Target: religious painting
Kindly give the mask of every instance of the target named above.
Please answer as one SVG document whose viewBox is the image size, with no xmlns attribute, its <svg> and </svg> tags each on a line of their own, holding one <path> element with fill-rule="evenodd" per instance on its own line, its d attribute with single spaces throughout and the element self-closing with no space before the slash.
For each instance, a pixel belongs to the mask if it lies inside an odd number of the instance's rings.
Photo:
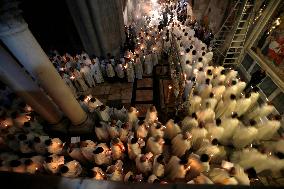
<svg viewBox="0 0 284 189">
<path fill-rule="evenodd" d="M 281 4 L 273 14 L 273 15 L 267 23 L 265 27 L 263 28 L 262 32 L 258 37 L 251 49 L 265 62 L 282 81 L 284 81 L 284 11 L 283 13 L 284 7 L 284 2 L 281 3 Z"/>
</svg>

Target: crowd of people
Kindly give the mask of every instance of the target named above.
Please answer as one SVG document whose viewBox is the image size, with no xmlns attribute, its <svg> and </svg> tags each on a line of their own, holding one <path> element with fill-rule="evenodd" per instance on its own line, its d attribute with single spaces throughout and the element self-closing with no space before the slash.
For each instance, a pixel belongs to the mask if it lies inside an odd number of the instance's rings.
<svg viewBox="0 0 284 189">
<path fill-rule="evenodd" d="M 186 115 L 179 123 L 171 119 L 166 123 L 159 122 L 158 113 L 154 105 L 148 108 L 145 120 L 138 120 L 139 111 L 133 106 L 127 111 L 124 107 L 120 110 L 111 108 L 101 103 L 99 99 L 91 96 L 80 96 L 79 101 L 84 110 L 96 114 L 100 122 L 94 125 L 94 138 L 80 141 L 80 137 L 73 137 L 67 141 L 50 137 L 44 132 L 40 117 L 35 114 L 32 109 L 18 98 L 6 87 L 1 87 L 1 97 L 5 105 L 1 109 L 0 143 L 1 147 L 0 160 L 0 171 L 7 171 L 20 173 L 60 175 L 68 178 L 84 177 L 99 180 L 134 182 L 162 183 L 183 182 L 190 184 L 250 185 L 256 179 L 258 174 L 264 171 L 270 171 L 273 175 L 284 169 L 284 140 L 277 137 L 277 132 L 281 125 L 281 116 L 274 113 L 274 107 L 268 103 L 258 104 L 259 94 L 257 88 L 246 87 L 246 83 L 238 78 L 237 71 L 219 66 L 213 66 L 212 59 L 213 53 L 208 49 L 206 44 L 196 37 L 194 29 L 175 19 L 173 23 L 159 31 L 158 27 L 147 27 L 139 32 L 137 39 L 137 46 L 134 52 L 128 51 L 124 57 L 125 62 L 121 61 L 117 65 L 113 64 L 114 60 L 109 56 L 107 61 L 96 58 L 90 59 L 87 54 L 82 53 L 74 58 L 68 55 L 63 56 L 57 55 L 52 58 L 54 64 L 70 88 L 75 87 L 82 90 L 104 81 L 104 76 L 122 75 L 115 68 L 119 65 L 129 68 L 132 61 L 136 64 L 141 58 L 144 63 L 144 72 L 151 73 L 154 63 L 163 51 L 167 53 L 172 46 L 172 42 L 176 41 L 180 57 L 180 62 L 184 76 L 184 88 L 183 93 Z M 134 79 L 129 79 L 128 71 L 126 71 L 129 83 Z"/>
</svg>

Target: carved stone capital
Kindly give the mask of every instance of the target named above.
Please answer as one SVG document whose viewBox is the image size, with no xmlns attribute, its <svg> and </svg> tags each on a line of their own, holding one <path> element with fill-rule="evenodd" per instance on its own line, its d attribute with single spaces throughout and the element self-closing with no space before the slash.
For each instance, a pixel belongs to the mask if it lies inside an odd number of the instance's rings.
<svg viewBox="0 0 284 189">
<path fill-rule="evenodd" d="M 19 8 L 19 3 L 18 1 L 10 0 L 0 0 L 0 37 L 3 36 L 11 35 L 15 33 L 17 33 L 23 31 L 28 28 L 28 26 L 22 16 L 22 12 Z"/>
</svg>

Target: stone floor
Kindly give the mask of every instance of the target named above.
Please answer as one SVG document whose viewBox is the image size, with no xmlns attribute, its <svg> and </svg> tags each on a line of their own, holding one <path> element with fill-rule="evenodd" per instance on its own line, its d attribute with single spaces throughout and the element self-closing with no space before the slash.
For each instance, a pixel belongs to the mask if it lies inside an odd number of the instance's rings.
<svg viewBox="0 0 284 189">
<path fill-rule="evenodd" d="M 121 82 L 109 83 L 105 82 L 105 83 L 98 85 L 88 91 L 87 93 L 97 98 L 103 103 L 109 106 L 120 104 L 128 108 L 130 107 L 132 96 L 133 83 L 119 83 Z"/>
</svg>

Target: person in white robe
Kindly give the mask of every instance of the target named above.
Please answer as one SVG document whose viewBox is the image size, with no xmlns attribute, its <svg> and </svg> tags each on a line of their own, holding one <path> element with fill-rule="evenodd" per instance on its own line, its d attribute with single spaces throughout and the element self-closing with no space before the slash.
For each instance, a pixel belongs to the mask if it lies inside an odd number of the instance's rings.
<svg viewBox="0 0 284 189">
<path fill-rule="evenodd" d="M 96 109 L 104 104 L 98 99 L 93 97 L 88 101 L 88 108 L 90 112 L 94 112 L 95 110 Z"/>
<path fill-rule="evenodd" d="M 134 66 L 132 61 L 128 61 L 126 65 L 127 80 L 127 81 L 132 83 L 133 81 L 134 83 L 135 76 L 134 69 L 133 65 Z"/>
<path fill-rule="evenodd" d="M 138 124 L 138 126 L 136 130 L 136 137 L 139 138 L 145 139 L 147 137 L 148 133 L 148 129 L 146 125 L 146 122 L 142 121 L 139 121 Z"/>
<path fill-rule="evenodd" d="M 232 142 L 234 146 L 238 149 L 244 148 L 245 147 L 249 145 L 257 138 L 258 130 L 254 127 L 256 124 L 257 123 L 253 120 L 250 121 L 250 126 L 246 126 L 242 125 L 237 128 L 235 133 L 234 134 L 232 138 Z"/>
<path fill-rule="evenodd" d="M 102 121 L 108 122 L 110 119 L 109 111 L 109 107 L 105 106 L 106 105 L 103 105 L 99 106 L 98 114 L 100 118 L 101 122 Z"/>
<path fill-rule="evenodd" d="M 237 103 L 236 100 L 236 96 L 232 94 L 230 95 L 230 99 L 226 100 L 220 100 L 217 106 L 216 111 L 216 117 L 218 118 L 222 118 L 230 116 L 234 111 L 236 107 Z"/>
<path fill-rule="evenodd" d="M 211 108 L 209 103 L 207 103 L 206 106 L 206 108 L 201 110 L 196 113 L 198 118 L 198 121 L 201 122 L 207 123 L 209 122 L 213 122 L 215 119 L 215 111 Z"/>
<path fill-rule="evenodd" d="M 118 78 L 123 79 L 125 76 L 124 70 L 122 62 L 120 62 L 116 65 L 115 69 L 116 73 L 118 77 Z"/>
<path fill-rule="evenodd" d="M 198 127 L 194 128 L 193 127 L 191 131 L 190 131 L 192 138 L 192 145 L 193 149 L 197 150 L 198 149 L 199 149 L 202 143 L 203 139 L 207 138 L 208 132 L 204 127 L 206 125 L 202 122 L 200 122 Z"/>
<path fill-rule="evenodd" d="M 225 92 L 226 88 L 222 83 L 219 83 L 218 86 L 213 87 L 212 89 L 212 93 L 213 93 L 215 98 L 217 101 L 218 102 L 220 101 L 222 97 L 224 92 Z"/>
<path fill-rule="evenodd" d="M 81 64 L 81 67 L 80 72 L 83 77 L 87 83 L 90 87 L 95 87 L 95 82 L 92 76 L 91 70 L 90 70 L 89 66 L 84 65 L 86 66 L 83 65 L 85 64 Z"/>
<path fill-rule="evenodd" d="M 164 131 L 164 138 L 170 139 L 170 140 L 174 138 L 175 136 L 181 132 L 181 130 L 179 126 L 180 125 L 178 125 L 173 122 L 175 121 L 171 119 L 166 123 Z"/>
<path fill-rule="evenodd" d="M 251 104 L 251 102 L 250 93 L 248 93 L 246 94 L 241 99 L 240 97 L 237 101 L 237 105 L 234 111 L 235 112 L 239 115 L 237 116 L 241 116 L 245 114 L 248 110 Z"/>
<path fill-rule="evenodd" d="M 51 154 L 53 155 L 48 156 L 45 160 L 43 165 L 46 171 L 49 173 L 55 174 L 59 172 L 60 166 L 64 165 L 65 161 L 64 156 L 59 156 L 55 154 Z"/>
<path fill-rule="evenodd" d="M 187 172 L 190 168 L 190 166 L 188 164 L 188 160 L 185 158 L 181 158 L 180 160 L 179 157 L 177 162 L 171 162 L 171 159 L 170 162 L 172 165 L 170 170 L 169 168 L 168 178 L 173 181 L 173 180 L 178 179 L 184 179 Z M 175 157 L 174 155 L 173 157 Z"/>
<path fill-rule="evenodd" d="M 118 138 L 119 136 L 119 132 L 118 128 L 116 124 L 117 123 L 116 120 L 112 120 L 106 127 L 108 132 L 111 139 Z"/>
<path fill-rule="evenodd" d="M 198 97 L 198 93 L 199 92 L 195 91 L 194 90 L 192 98 L 189 99 L 189 107 L 188 112 L 190 115 L 195 112 L 199 111 L 201 108 L 202 103 L 202 99 L 199 95 Z"/>
<path fill-rule="evenodd" d="M 97 145 L 93 153 L 94 153 L 94 160 L 95 164 L 100 166 L 101 165 L 110 165 L 110 164 L 112 160 L 111 155 L 111 151 L 105 143 L 101 143 Z"/>
<path fill-rule="evenodd" d="M 165 159 L 163 155 L 161 153 L 160 155 L 156 155 L 154 159 L 153 166 L 153 174 L 157 176 L 159 178 L 163 177 L 165 172 Z"/>
<path fill-rule="evenodd" d="M 163 153 L 163 147 L 165 142 L 163 138 L 161 136 L 157 136 L 155 137 L 149 137 L 146 144 L 146 150 L 147 152 L 151 152 L 154 155 L 158 155 Z"/>
<path fill-rule="evenodd" d="M 106 127 L 105 124 L 98 123 L 96 124 L 95 125 L 95 133 L 99 141 L 105 142 L 109 140 L 109 135 Z"/>
<path fill-rule="evenodd" d="M 186 80 L 185 83 L 184 91 L 183 95 L 185 96 L 183 96 L 185 101 L 187 101 L 189 97 L 189 93 L 190 94 L 193 87 L 195 83 L 195 77 L 194 77 L 190 80 Z"/>
<path fill-rule="evenodd" d="M 74 160 L 72 161 L 71 161 L 65 164 L 60 169 L 61 176 L 71 178 L 75 178 L 79 176 L 82 172 L 82 167 L 78 161 Z"/>
<path fill-rule="evenodd" d="M 156 110 L 155 106 L 151 106 L 151 107 L 147 109 L 146 118 L 145 117 L 145 122 L 150 123 L 152 123 L 156 121 L 157 120 L 158 120 L 157 114 L 157 110 Z"/>
<path fill-rule="evenodd" d="M 237 86 L 237 90 L 236 95 L 238 98 L 241 94 L 241 92 L 242 94 L 246 86 L 246 83 L 243 81 L 239 80 L 236 85 Z"/>
<path fill-rule="evenodd" d="M 165 128 L 161 123 L 157 122 L 158 123 L 154 122 L 156 123 L 150 125 L 150 127 L 149 132 L 150 132 L 149 136 L 154 137 L 161 136 L 159 137 L 164 137 L 164 130 Z"/>
<path fill-rule="evenodd" d="M 75 88 L 71 80 L 70 81 L 70 76 L 67 74 L 63 72 L 60 72 L 60 74 L 65 83 L 66 83 L 72 92 L 75 97 L 77 97 L 77 93 Z"/>
<path fill-rule="evenodd" d="M 137 109 L 134 107 L 130 107 L 127 114 L 127 120 L 129 124 L 129 130 L 132 130 L 132 128 L 136 128 L 139 120 L 138 119 L 138 113 L 139 113 Z"/>
<path fill-rule="evenodd" d="M 183 133 L 189 131 L 191 131 L 192 128 L 198 127 L 198 124 L 197 117 L 196 113 L 193 113 L 191 116 L 187 116 L 183 119 L 181 123 L 182 127 L 182 131 Z"/>
<path fill-rule="evenodd" d="M 270 140 L 276 133 L 280 127 L 281 125 L 280 120 L 281 122 L 281 117 L 280 115 L 276 115 L 271 117 L 266 121 L 264 121 L 256 125 L 256 127 L 258 131 L 258 133 L 256 137 L 256 140 L 260 141 L 261 140 Z"/>
<path fill-rule="evenodd" d="M 88 176 L 90 178 L 96 180 L 105 180 L 105 174 L 102 170 L 102 169 L 98 167 L 94 167 L 90 172 Z"/>
<path fill-rule="evenodd" d="M 192 75 L 192 71 L 193 69 L 191 65 L 190 66 L 190 61 L 188 60 L 186 60 L 183 70 L 184 74 L 185 74 L 185 78 L 186 80 L 190 78 Z"/>
<path fill-rule="evenodd" d="M 236 96 L 237 94 L 238 89 L 237 82 L 238 81 L 234 80 L 231 82 L 231 86 L 227 87 L 227 88 L 223 94 L 223 99 L 225 100 L 229 99 L 232 94 Z"/>
<path fill-rule="evenodd" d="M 222 70 L 224 75 L 225 73 L 226 72 L 224 67 L 222 66 L 218 66 L 216 67 L 215 67 L 213 71 L 213 76 L 215 77 L 219 77 L 217 76 L 221 75 Z"/>
<path fill-rule="evenodd" d="M 100 64 L 98 58 L 94 59 L 96 60 L 92 60 L 92 65 L 90 67 L 92 75 L 95 80 L 95 82 L 99 84 L 104 82 L 103 76 L 101 71 Z"/>
<path fill-rule="evenodd" d="M 109 61 L 109 63 L 107 63 L 106 68 L 107 77 L 111 78 L 115 77 L 115 73 L 112 65 Z"/>
<path fill-rule="evenodd" d="M 106 173 L 107 179 L 107 180 L 116 181 L 123 181 L 123 162 L 121 160 L 117 160 L 115 164 L 107 167 Z"/>
<path fill-rule="evenodd" d="M 113 160 L 123 159 L 124 157 L 124 152 L 126 151 L 124 145 L 120 140 L 119 138 L 114 138 L 113 140 L 112 138 L 111 145 L 111 155 Z"/>
<path fill-rule="evenodd" d="M 225 84 L 228 85 L 234 80 L 236 80 L 238 73 L 237 71 L 230 69 L 230 70 L 226 75 Z"/>
<path fill-rule="evenodd" d="M 81 74 L 78 70 L 71 68 L 70 70 L 72 74 L 72 77 L 71 75 L 70 79 L 74 79 L 77 84 L 77 86 L 79 86 L 81 91 L 87 91 L 88 89 L 88 87 L 85 83 L 84 79 L 83 79 Z"/>
<path fill-rule="evenodd" d="M 257 120 L 263 117 L 265 117 L 273 112 L 275 108 L 273 107 L 275 106 L 268 104 L 270 103 L 265 103 L 261 105 L 256 108 L 251 112 L 245 115 L 249 119 L 253 119 Z"/>
<path fill-rule="evenodd" d="M 228 145 L 230 143 L 231 139 L 233 136 L 240 122 L 238 118 L 238 114 L 234 113 L 230 116 L 232 117 L 229 117 L 222 119 L 221 127 L 225 129 L 224 130 L 222 137 L 219 139 L 222 144 L 224 145 Z"/>
<path fill-rule="evenodd" d="M 205 83 L 200 85 L 198 89 L 199 96 L 204 100 L 207 99 L 212 91 L 212 84 L 210 83 L 210 79 L 207 78 L 205 81 Z"/>
<path fill-rule="evenodd" d="M 59 138 L 52 138 L 54 139 L 49 139 L 45 141 L 46 147 L 47 145 L 47 151 L 52 154 L 61 154 L 63 152 L 64 144 Z"/>
<path fill-rule="evenodd" d="M 138 79 L 142 79 L 143 77 L 143 66 L 140 60 L 140 59 L 139 55 L 136 55 L 135 64 L 134 62 L 135 72 L 135 77 Z"/>
<path fill-rule="evenodd" d="M 144 57 L 144 68 L 145 74 L 150 75 L 152 74 L 153 68 L 152 58 L 151 54 L 146 54 Z"/>
<path fill-rule="evenodd" d="M 227 170 L 220 168 L 213 168 L 215 169 L 211 169 L 211 171 L 210 171 L 208 176 L 215 184 L 228 185 L 237 185 L 238 183 L 238 182 L 233 176 L 232 178 L 230 174 L 229 174 Z"/>
<path fill-rule="evenodd" d="M 137 169 L 139 172 L 144 174 L 145 175 L 149 175 L 152 171 L 152 161 L 151 159 L 153 155 L 150 153 L 146 153 L 148 154 L 140 154 L 136 157 L 135 161 Z"/>
<path fill-rule="evenodd" d="M 141 148 L 142 148 L 139 143 L 139 140 L 136 138 L 134 137 L 129 140 L 127 145 L 128 149 L 128 151 L 127 149 L 129 159 L 133 160 L 136 159 L 137 156 L 141 154 Z"/>
<path fill-rule="evenodd" d="M 222 120 L 218 118 L 216 119 L 216 123 L 215 125 L 211 125 L 209 126 L 211 127 L 207 128 L 208 132 L 208 137 L 212 139 L 216 139 L 219 140 L 223 137 L 224 131 L 225 130 L 222 126 L 221 128 L 222 122 Z"/>
<path fill-rule="evenodd" d="M 215 76 L 214 77 L 212 81 L 212 83 L 213 87 L 218 86 L 220 84 L 224 84 L 225 82 L 226 77 L 225 72 L 225 70 L 222 70 L 219 75 Z"/>
<path fill-rule="evenodd" d="M 186 152 L 188 150 L 191 148 L 191 141 L 192 137 L 190 133 L 189 132 L 185 132 L 177 135 L 171 140 L 172 148 L 172 154 L 179 157 L 183 156 Z"/>
<path fill-rule="evenodd" d="M 84 65 L 89 66 L 92 64 L 90 58 L 88 58 L 85 56 L 83 56 L 83 60 L 82 60 Z"/>
<path fill-rule="evenodd" d="M 212 91 L 209 95 L 209 98 L 206 99 L 202 101 L 202 107 L 200 108 L 205 109 L 206 107 L 207 102 L 213 111 L 214 110 L 215 110 L 216 107 L 218 102 L 216 98 L 215 99 L 214 94 Z"/>
<path fill-rule="evenodd" d="M 251 112 L 255 107 L 259 98 L 260 95 L 258 91 L 260 90 L 256 87 L 254 87 L 251 92 L 251 96 L 250 97 L 251 103 L 249 108 L 247 112 Z"/>
</svg>

